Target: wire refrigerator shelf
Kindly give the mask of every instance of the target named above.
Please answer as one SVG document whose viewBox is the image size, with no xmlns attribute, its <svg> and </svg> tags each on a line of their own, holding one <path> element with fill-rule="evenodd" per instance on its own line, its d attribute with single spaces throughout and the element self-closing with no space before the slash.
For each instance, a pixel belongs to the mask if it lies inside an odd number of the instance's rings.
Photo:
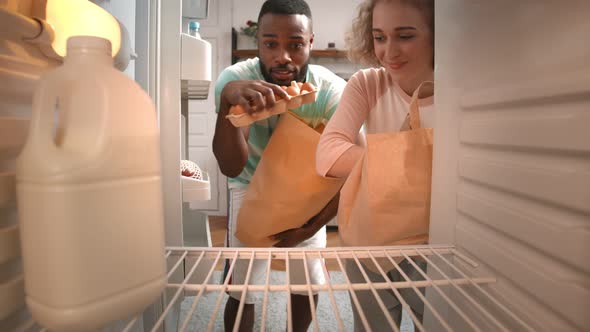
<svg viewBox="0 0 590 332">
<path fill-rule="evenodd" d="M 331 316 L 331 330 L 349 331 L 353 328 L 344 324 L 344 317 L 352 317 L 351 306 L 357 309 L 365 330 L 370 331 L 366 310 L 362 308 L 357 296 L 362 292 L 371 292 L 382 311 L 378 314 L 386 318 L 391 331 L 400 331 L 388 311 L 378 292 L 385 290 L 395 295 L 410 318 L 416 331 L 534 331 L 529 325 L 493 296 L 490 286 L 496 282 L 496 278 L 479 276 L 479 264 L 462 254 L 452 246 L 423 246 L 383 247 L 345 247 L 318 249 L 278 248 L 213 248 L 173 247 L 167 248 L 166 253 L 169 268 L 167 285 L 160 298 L 161 308 L 151 331 L 170 331 L 169 320 L 177 331 L 193 331 L 198 329 L 191 322 L 198 318 L 206 323 L 197 330 L 215 331 L 216 320 L 223 319 L 223 300 L 227 297 L 226 292 L 239 292 L 242 299 L 233 331 L 238 331 L 246 294 L 257 293 L 261 301 L 261 309 L 256 312 L 260 319 L 259 331 L 292 331 L 293 319 L 290 292 L 305 292 L 315 308 L 318 304 L 312 294 L 319 293 L 330 308 Z M 424 317 L 429 314 L 435 328 L 427 328 L 426 318 L 422 324 L 399 292 L 404 289 L 412 289 L 424 303 Z M 245 260 L 249 266 L 244 285 L 230 284 L 230 278 L 223 276 L 221 265 L 226 259 L 230 263 L 228 277 L 238 260 Z M 286 321 L 276 322 L 269 315 L 269 298 L 282 293 L 286 301 Z M 326 264 L 322 264 L 326 283 L 322 285 L 310 284 L 308 263 L 309 259 L 323 259 Z M 262 284 L 249 284 L 252 264 L 256 259 L 266 262 L 266 282 Z M 296 261 L 303 263 L 307 284 L 294 284 L 289 281 L 289 267 Z M 406 259 L 424 279 L 412 282 L 400 268 L 399 262 Z M 345 264 L 357 264 L 366 282 L 352 282 L 346 272 Z M 271 281 L 271 273 L 276 260 L 283 260 L 285 271 L 281 282 Z M 372 262 L 374 270 L 384 278 L 379 282 L 370 281 L 367 275 L 366 262 Z M 140 324 L 141 314 L 124 323 L 123 331 L 136 331 Z M 397 269 L 406 281 L 392 282 L 387 276 L 388 269 Z M 311 310 L 312 320 L 310 331 L 323 331 L 316 311 Z M 349 296 L 350 301 L 337 300 L 337 293 Z M 206 314 L 202 312 L 200 304 L 208 300 Z M 185 300 L 184 314 L 179 314 L 180 303 Z M 426 262 L 426 271 L 421 268 L 417 261 Z"/>
</svg>

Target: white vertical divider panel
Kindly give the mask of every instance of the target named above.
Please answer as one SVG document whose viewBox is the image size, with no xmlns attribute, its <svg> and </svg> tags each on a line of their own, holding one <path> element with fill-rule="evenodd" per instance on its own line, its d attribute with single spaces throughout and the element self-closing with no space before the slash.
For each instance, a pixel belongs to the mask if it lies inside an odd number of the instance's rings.
<svg viewBox="0 0 590 332">
<path fill-rule="evenodd" d="M 590 26 L 590 2 L 579 0 L 563 3 L 555 1 L 484 1 L 450 0 L 436 4 L 436 88 L 437 124 L 435 135 L 431 229 L 431 243 L 452 243 L 462 252 L 483 263 L 483 268 L 499 280 L 489 290 L 539 331 L 586 330 L 590 324 L 587 309 L 590 305 L 590 61 L 590 44 L 585 42 Z M 459 320 L 450 308 L 447 312 L 450 320 Z M 460 302 L 462 296 L 452 293 Z"/>
<path fill-rule="evenodd" d="M 157 108 L 160 129 L 161 141 L 162 173 L 166 242 L 167 246 L 174 245 L 183 246 L 182 205 L 182 189 L 179 169 L 180 165 L 182 144 L 181 143 L 181 78 L 180 74 L 181 62 L 181 43 L 180 39 L 181 27 L 181 0 L 157 0 L 156 14 L 155 69 L 155 101 Z M 173 312 L 165 322 L 165 331 L 177 331 L 177 319 L 180 309 L 180 302 L 173 307 Z M 171 276 L 173 280 L 182 280 L 183 274 L 182 270 Z M 166 290 L 166 299 L 171 300 L 173 291 Z M 152 317 L 143 317 L 151 324 Z M 161 310 L 160 305 L 156 305 L 155 311 Z M 149 316 L 154 312 L 149 312 L 147 316 Z"/>
<path fill-rule="evenodd" d="M 200 36 L 211 44 L 212 54 L 211 82 L 208 99 L 204 100 L 189 100 L 188 150 L 190 159 L 194 161 L 208 173 L 211 183 L 211 200 L 192 203 L 192 208 L 206 211 L 207 214 L 216 215 L 227 215 L 227 179 L 220 171 L 216 160 L 212 152 L 212 142 L 217 116 L 215 112 L 215 81 L 222 70 L 231 64 L 231 36 L 232 0 L 209 1 L 209 10 L 207 19 L 200 19 Z M 188 25 L 189 19 L 183 19 L 183 31 Z"/>
<path fill-rule="evenodd" d="M 179 171 L 181 156 L 181 112 L 180 105 L 181 101 L 180 82 L 180 43 L 181 21 L 181 0 L 162 1 L 158 0 L 158 13 L 156 49 L 156 96 L 155 101 L 157 108 L 161 139 L 162 176 L 164 199 L 164 210 L 166 241 L 166 245 L 175 245 L 182 246 L 183 241 L 182 226 L 182 195 Z"/>
</svg>

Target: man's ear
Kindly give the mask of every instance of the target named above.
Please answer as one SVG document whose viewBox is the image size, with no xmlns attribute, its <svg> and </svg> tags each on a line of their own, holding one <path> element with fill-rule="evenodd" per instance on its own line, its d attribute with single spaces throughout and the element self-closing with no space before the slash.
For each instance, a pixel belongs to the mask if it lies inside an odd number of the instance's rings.
<svg viewBox="0 0 590 332">
<path fill-rule="evenodd" d="M 314 35 L 312 32 L 310 39 L 310 49 L 313 48 Z"/>
</svg>

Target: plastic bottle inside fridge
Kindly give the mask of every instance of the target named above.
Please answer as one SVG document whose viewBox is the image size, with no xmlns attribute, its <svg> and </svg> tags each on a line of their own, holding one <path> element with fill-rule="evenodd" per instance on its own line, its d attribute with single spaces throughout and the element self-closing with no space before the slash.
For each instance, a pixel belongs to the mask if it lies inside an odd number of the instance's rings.
<svg viewBox="0 0 590 332">
<path fill-rule="evenodd" d="M 199 34 L 200 27 L 200 23 L 196 21 L 192 21 L 189 23 L 188 32 L 189 30 L 189 35 L 194 37 L 198 39 L 201 39 L 200 32 Z"/>
<path fill-rule="evenodd" d="M 156 299 L 165 284 L 164 236 L 160 165 L 159 135 L 155 109 L 148 95 L 134 82 L 113 67 L 110 41 L 94 37 L 74 37 L 68 40 L 67 55 L 62 66 L 42 77 L 34 96 L 32 121 L 27 142 L 17 162 L 17 194 L 25 277 L 26 302 L 35 320 L 54 331 L 87 331 L 97 329 L 113 320 L 124 318 L 141 311 Z"/>
<path fill-rule="evenodd" d="M 212 51 L 211 44 L 207 41 L 201 38 L 200 31 L 200 24 L 196 21 L 190 21 L 188 29 L 188 34 L 182 33 L 181 36 L 181 79 L 191 81 L 211 81 L 211 77 L 212 59 L 211 60 Z M 206 98 L 209 90 L 207 84 L 204 89 L 205 93 L 204 97 Z M 198 87 L 192 87 L 191 90 Z"/>
</svg>

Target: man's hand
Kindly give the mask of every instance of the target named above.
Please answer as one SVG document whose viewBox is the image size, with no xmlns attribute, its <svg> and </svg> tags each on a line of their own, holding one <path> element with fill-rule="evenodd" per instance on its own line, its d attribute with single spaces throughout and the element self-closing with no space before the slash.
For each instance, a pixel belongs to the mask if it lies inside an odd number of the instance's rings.
<svg viewBox="0 0 590 332">
<path fill-rule="evenodd" d="M 230 106 L 241 105 L 248 113 L 253 114 L 257 111 L 261 111 L 266 108 L 274 106 L 275 101 L 275 97 L 285 98 L 289 98 L 287 94 L 281 87 L 264 81 L 242 80 L 230 81 L 225 85 L 221 93 L 220 98 L 219 113 L 217 118 L 215 132 L 213 139 L 213 151 L 222 173 L 228 177 L 236 177 L 241 173 L 247 162 L 248 158 L 248 146 L 247 142 L 249 135 L 249 126 L 238 128 L 234 127 L 226 118 L 229 113 Z"/>
<path fill-rule="evenodd" d="M 290 96 L 279 86 L 265 81 L 257 80 L 240 80 L 227 83 L 221 93 L 221 99 L 229 105 L 241 105 L 247 113 L 253 115 L 257 112 L 268 108 L 272 108 L 275 104 L 276 100 L 281 99 L 289 100 Z"/>
<path fill-rule="evenodd" d="M 276 234 L 269 237 L 274 240 L 279 241 L 272 246 L 276 247 L 294 247 L 306 240 L 312 237 L 316 232 L 311 229 L 311 227 L 305 225 L 299 228 L 290 229 Z"/>
<path fill-rule="evenodd" d="M 270 236 L 271 240 L 280 241 L 273 245 L 275 247 L 294 247 L 304 241 L 312 237 L 326 224 L 333 218 L 336 216 L 338 208 L 340 193 L 337 194 L 317 215 L 313 217 L 305 224 L 301 227 L 287 230 Z"/>
</svg>

